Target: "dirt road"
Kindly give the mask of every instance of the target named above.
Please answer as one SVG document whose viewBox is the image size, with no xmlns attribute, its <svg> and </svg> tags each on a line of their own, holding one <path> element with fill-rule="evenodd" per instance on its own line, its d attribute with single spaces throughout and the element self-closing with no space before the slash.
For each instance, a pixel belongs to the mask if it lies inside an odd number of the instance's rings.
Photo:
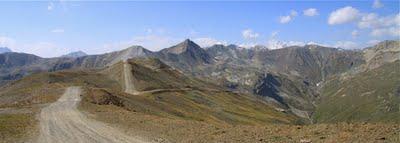
<svg viewBox="0 0 400 143">
<path fill-rule="evenodd" d="M 131 94 L 135 95 L 139 94 L 135 89 L 134 85 L 133 84 L 133 76 L 131 70 L 132 72 L 132 67 L 131 65 L 127 63 L 127 61 L 122 62 L 124 63 L 124 71 L 125 87 L 125 92 Z"/>
<path fill-rule="evenodd" d="M 77 109 L 77 106 L 81 100 L 80 96 L 81 92 L 81 87 L 69 87 L 58 101 L 54 103 L 43 109 L 40 114 L 40 136 L 38 140 L 39 143 L 92 143 L 90 142 L 103 143 L 144 143 L 144 141 L 128 136 L 121 132 L 116 129 L 110 127 L 103 123 L 93 120 L 89 119 L 82 113 Z"/>
</svg>

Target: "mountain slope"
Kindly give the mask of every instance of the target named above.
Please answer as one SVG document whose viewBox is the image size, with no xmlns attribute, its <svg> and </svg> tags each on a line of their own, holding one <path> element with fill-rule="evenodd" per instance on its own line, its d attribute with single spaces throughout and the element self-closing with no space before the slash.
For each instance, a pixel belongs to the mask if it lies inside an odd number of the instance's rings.
<svg viewBox="0 0 400 143">
<path fill-rule="evenodd" d="M 398 107 L 400 106 L 400 74 L 399 70 L 400 64 L 400 60 L 385 64 L 377 68 L 354 75 L 354 76 L 345 78 L 337 76 L 329 80 L 324 86 L 322 90 L 322 97 L 320 102 L 317 106 L 315 114 L 315 119 L 319 122 L 357 121 L 362 121 L 375 122 L 379 121 L 388 122 L 394 122 L 399 123 L 400 119 L 400 112 Z"/>
<path fill-rule="evenodd" d="M 346 50 L 342 50 L 334 48 L 323 47 L 315 45 L 307 45 L 302 47 L 295 46 L 274 50 L 264 51 L 260 52 L 255 55 L 255 60 L 259 61 L 261 65 L 269 67 L 272 69 L 294 75 L 301 76 L 306 80 L 310 82 L 314 85 L 319 82 L 332 75 L 344 72 L 361 64 L 364 63 L 363 58 L 361 53 L 357 51 Z"/>
<path fill-rule="evenodd" d="M 246 60 L 251 59 L 253 55 L 254 51 L 251 49 L 242 48 L 235 45 L 226 45 L 228 46 L 220 45 L 213 45 L 215 46 L 208 47 L 206 50 L 209 55 L 215 59 L 220 61 L 223 60 L 239 60 L 237 59 Z"/>
<path fill-rule="evenodd" d="M 112 105 L 125 110 L 139 112 L 144 114 L 166 118 L 200 121 L 211 123 L 226 124 L 257 124 L 280 123 L 291 123 L 297 120 L 295 116 L 285 113 L 276 110 L 264 102 L 251 95 L 234 93 L 227 91 L 223 88 L 213 84 L 202 81 L 198 79 L 186 76 L 156 59 L 136 59 L 127 61 L 132 67 L 132 72 L 133 80 L 136 90 L 140 91 L 139 95 L 128 94 L 124 92 L 124 88 L 123 61 L 114 65 L 101 70 L 87 70 L 83 71 L 71 70 L 55 72 L 45 72 L 28 76 L 1 88 L 0 96 L 1 106 L 5 107 L 21 105 L 41 104 L 53 101 L 59 97 L 54 95 L 60 89 L 71 85 L 82 86 L 86 94 L 83 100 L 88 109 L 98 104 Z M 47 94 L 40 94 L 45 90 Z"/>
<path fill-rule="evenodd" d="M 132 81 L 132 85 L 135 85 L 135 89 L 139 91 L 143 91 L 156 89 L 181 88 L 197 86 L 198 87 L 204 87 L 206 83 L 198 80 L 195 80 L 186 76 L 162 62 L 158 59 L 154 58 L 136 58 L 123 62 L 119 62 L 109 67 L 102 70 L 102 73 L 107 75 L 119 82 L 123 88 L 125 85 L 125 81 L 124 68 L 125 64 L 131 65 L 131 70 L 127 72 L 129 72 L 133 77 Z"/>
<path fill-rule="evenodd" d="M 362 51 L 341 50 L 334 48 L 323 47 L 315 45 L 307 45 L 303 47 L 296 46 L 273 50 L 269 50 L 260 48 L 245 49 L 232 45 L 226 46 L 220 45 L 216 45 L 206 49 L 208 53 L 215 59 L 215 63 L 201 68 L 194 68 L 190 73 L 204 78 L 238 91 L 250 93 L 260 96 L 264 99 L 272 104 L 277 104 L 277 108 L 281 108 L 304 118 L 310 118 L 314 109 L 316 99 L 318 99 L 318 85 L 324 82 L 325 79 L 352 69 L 364 63 Z"/>
<path fill-rule="evenodd" d="M 195 78 L 188 77 L 177 71 L 171 68 L 157 59 L 135 59 L 126 61 L 132 66 L 133 84 L 137 90 L 144 95 L 125 96 L 125 106 L 131 110 L 149 112 L 161 116 L 196 120 L 221 123 L 225 122 L 234 124 L 238 123 L 253 124 L 259 124 L 275 122 L 285 123 L 294 121 L 293 115 L 282 113 L 277 111 L 264 102 L 252 96 L 244 94 L 238 94 L 225 91 L 222 87 L 199 80 Z M 123 63 L 120 62 L 102 71 L 102 73 L 108 75 L 120 83 L 123 88 Z"/>
<path fill-rule="evenodd" d="M 226 81 L 238 88 L 251 88 L 258 79 L 257 78 L 258 74 L 253 73 L 264 73 L 269 71 L 282 73 L 291 76 L 299 77 L 308 82 L 311 86 L 315 86 L 317 83 L 322 82 L 326 78 L 333 75 L 342 73 L 354 68 L 364 63 L 363 53 L 360 51 L 342 50 L 334 48 L 323 47 L 315 45 L 307 45 L 303 47 L 293 46 L 280 49 L 272 50 L 256 48 L 246 49 L 240 48 L 232 45 L 228 46 L 216 45 L 206 49 L 209 54 L 215 61 L 213 64 L 197 68 L 193 68 L 190 72 L 200 76 L 225 82 Z"/>
<path fill-rule="evenodd" d="M 0 85 L 4 84 L 8 81 L 12 81 L 13 80 L 18 79 L 38 69 L 39 68 L 27 68 L 30 67 L 30 66 L 40 62 L 42 58 L 39 57 L 34 55 L 29 54 L 17 53 L 10 52 L 6 53 L 0 54 Z"/>
<path fill-rule="evenodd" d="M 253 94 L 264 97 L 268 102 L 272 99 L 278 103 L 279 107 L 283 110 L 287 110 L 287 112 L 291 112 L 298 116 L 309 120 L 314 110 L 314 102 L 318 97 L 318 95 L 308 83 L 299 79 L 294 79 L 284 75 L 276 73 L 266 73 L 260 76 L 254 87 Z"/>
<path fill-rule="evenodd" d="M 373 69 L 378 67 L 386 63 L 394 62 L 395 61 L 399 59 L 400 59 L 400 41 L 383 41 L 372 47 L 367 48 L 363 50 L 364 56 L 364 58 L 366 62 L 366 64 L 364 68 L 369 69 Z"/>
<path fill-rule="evenodd" d="M 318 122 L 329 122 L 352 121 L 383 122 L 396 122 L 400 121 L 400 112 L 398 108 L 400 99 L 398 91 L 400 87 L 400 41 L 383 41 L 374 46 L 365 49 L 361 51 L 365 62 L 358 66 L 352 69 L 337 75 L 331 77 L 322 84 L 321 94 L 321 98 L 318 102 L 315 113 L 314 118 Z"/>
</svg>

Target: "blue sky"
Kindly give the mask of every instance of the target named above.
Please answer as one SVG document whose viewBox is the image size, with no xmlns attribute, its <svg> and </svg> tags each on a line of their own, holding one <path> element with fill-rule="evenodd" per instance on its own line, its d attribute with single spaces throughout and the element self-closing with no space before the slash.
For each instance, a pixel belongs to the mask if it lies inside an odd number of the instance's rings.
<svg viewBox="0 0 400 143">
<path fill-rule="evenodd" d="M 270 48 L 279 48 L 283 45 L 301 45 L 309 43 L 316 43 L 329 46 L 347 48 L 362 48 L 373 44 L 380 40 L 393 39 L 399 39 L 400 29 L 399 1 L 309 1 L 295 2 L 291 1 L 243 2 L 229 2 L 225 1 L 217 2 L 77 2 L 55 1 L 45 1 L 41 2 L 0 2 L 0 17 L 4 18 L 0 24 L 0 46 L 6 46 L 14 51 L 30 53 L 45 57 L 55 57 L 73 51 L 81 50 L 90 54 L 96 54 L 118 50 L 134 45 L 141 45 L 148 49 L 154 51 L 171 46 L 189 37 L 202 46 L 208 46 L 216 43 L 241 45 L 246 47 L 258 44 L 265 45 Z"/>
</svg>

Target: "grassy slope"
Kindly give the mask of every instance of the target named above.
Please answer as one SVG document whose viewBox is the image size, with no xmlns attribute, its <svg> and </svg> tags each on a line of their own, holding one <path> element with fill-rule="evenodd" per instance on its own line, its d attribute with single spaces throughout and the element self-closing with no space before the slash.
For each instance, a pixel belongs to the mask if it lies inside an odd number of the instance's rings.
<svg viewBox="0 0 400 143">
<path fill-rule="evenodd" d="M 59 72 L 40 73 L 32 75 L 4 86 L 0 87 L 0 107 L 16 107 L 31 106 L 35 104 L 41 104 L 50 103 L 55 101 L 61 96 L 64 91 L 65 87 L 73 85 L 92 87 L 98 87 L 102 88 L 106 87 L 118 90 L 120 89 L 119 85 L 114 81 L 101 74 L 96 73 L 92 71 L 63 71 Z"/>
<path fill-rule="evenodd" d="M 128 111 L 113 105 L 105 105 L 87 104 L 86 106 L 93 106 L 85 109 L 92 117 L 103 122 L 108 123 L 125 131 L 130 134 L 146 138 L 157 141 L 167 141 L 181 143 L 198 143 L 221 142 L 237 143 L 280 142 L 300 142 L 301 140 L 310 141 L 314 143 L 337 142 L 361 142 L 365 143 L 374 142 L 399 142 L 400 140 L 398 133 L 400 130 L 399 124 L 344 123 L 326 124 L 317 124 L 301 126 L 279 124 L 249 125 L 213 124 L 209 122 L 204 122 L 193 120 L 186 120 L 171 118 L 160 118 L 160 116 L 137 112 Z"/>
<path fill-rule="evenodd" d="M 210 87 L 214 86 L 216 90 L 217 89 L 222 89 L 219 86 L 204 82 L 204 81 L 188 77 L 168 66 L 157 59 L 151 58 L 136 58 L 132 60 L 128 60 L 128 63 L 132 65 L 132 69 L 131 74 L 132 72 L 134 78 L 133 80 L 136 90 L 141 91 L 151 90 L 156 89 L 172 89 L 190 87 L 195 87 L 199 88 L 206 87 Z M 121 87 L 124 88 L 123 61 L 115 64 L 108 68 L 106 68 L 100 72 L 119 82 Z"/>
<path fill-rule="evenodd" d="M 32 131 L 37 131 L 37 129 L 35 129 L 36 120 L 34 120 L 34 114 L 27 113 L 25 114 L 0 114 L 0 143 L 5 142 L 3 143 L 10 142 L 22 142 L 26 139 L 30 137 L 31 134 L 33 134 Z"/>
<path fill-rule="evenodd" d="M 55 72 L 50 72 L 35 74 L 1 87 L 0 94 L 0 106 L 3 110 L 7 108 L 14 109 L 18 109 L 23 108 L 28 110 L 32 110 L 29 115 L 24 113 L 0 114 L 0 135 L 5 141 L 10 142 L 21 140 L 26 141 L 24 135 L 35 131 L 35 127 L 38 123 L 35 119 L 34 115 L 39 113 L 39 109 L 49 103 L 56 101 L 63 92 L 65 87 L 72 86 L 83 86 L 87 94 L 82 103 L 89 105 L 88 107 L 96 106 L 100 103 L 109 104 L 113 104 L 119 102 L 118 106 L 110 105 L 99 105 L 102 107 L 108 107 L 111 109 L 117 109 L 135 113 L 141 113 L 145 116 L 153 116 L 167 120 L 171 119 L 176 120 L 201 121 L 208 123 L 256 124 L 275 123 L 289 123 L 296 119 L 294 116 L 288 115 L 275 111 L 266 104 L 257 100 L 253 96 L 235 94 L 230 92 L 220 91 L 215 88 L 209 89 L 212 85 L 196 79 L 188 78 L 179 73 L 168 68 L 164 69 L 163 68 L 154 70 L 150 67 L 142 66 L 144 63 L 138 62 L 132 63 L 136 71 L 134 74 L 136 81 L 142 85 L 139 89 L 143 90 L 163 88 L 164 89 L 173 89 L 164 91 L 135 96 L 123 93 L 121 85 L 118 81 L 111 79 L 107 76 L 96 71 L 74 71 L 74 70 Z M 106 97 L 105 101 L 100 97 L 98 104 L 94 104 L 84 101 L 94 101 L 91 97 L 102 96 L 102 94 Z M 89 96 L 93 90 L 98 90 L 103 91 L 92 94 L 94 96 Z"/>
<path fill-rule="evenodd" d="M 296 118 L 293 116 L 276 111 L 261 101 L 258 100 L 251 96 L 235 94 L 227 92 L 204 91 L 196 90 L 192 90 L 188 91 L 184 91 L 162 92 L 137 96 L 123 95 L 115 95 L 122 100 L 123 105 L 121 105 L 123 108 L 131 111 L 154 115 L 165 118 L 189 120 L 204 121 L 209 123 L 248 124 L 258 124 L 281 123 L 292 123 Z"/>
<path fill-rule="evenodd" d="M 365 121 L 374 122 L 378 121 L 385 122 L 395 122 L 400 123 L 400 97 L 399 93 L 400 87 L 400 61 L 398 61 L 393 63 L 387 64 L 373 70 L 358 74 L 345 80 L 341 80 L 337 77 L 328 82 L 324 87 L 322 91 L 322 97 L 321 102 L 317 107 L 314 118 L 319 122 L 357 121 Z"/>
<path fill-rule="evenodd" d="M 114 92 L 113 96 L 115 96 L 123 101 L 123 107 L 127 109 L 170 118 L 176 118 L 219 123 L 227 123 L 238 124 L 236 123 L 251 124 L 280 123 L 290 123 L 297 119 L 294 116 L 276 111 L 261 100 L 251 95 L 238 94 L 227 91 L 216 85 L 192 78 L 186 76 L 164 64 L 156 59 L 136 59 L 129 61 L 133 68 L 132 72 L 134 77 L 134 84 L 138 91 L 143 91 L 157 89 L 171 89 L 166 91 L 148 93 L 137 96 Z M 103 73 L 123 83 L 121 71 L 122 63 L 118 63 L 108 69 L 103 70 Z"/>
</svg>

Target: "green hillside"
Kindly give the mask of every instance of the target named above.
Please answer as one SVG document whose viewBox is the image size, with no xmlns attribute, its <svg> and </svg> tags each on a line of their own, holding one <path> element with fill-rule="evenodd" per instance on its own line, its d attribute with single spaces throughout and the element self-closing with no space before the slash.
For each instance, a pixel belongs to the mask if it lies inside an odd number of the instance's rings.
<svg viewBox="0 0 400 143">
<path fill-rule="evenodd" d="M 139 59 L 128 60 L 128 64 L 132 65 L 133 80 L 136 90 L 143 93 L 139 95 L 132 95 L 120 92 L 112 92 L 108 89 L 101 91 L 92 91 L 97 93 L 91 95 L 105 95 L 97 98 L 108 98 L 105 96 L 112 96 L 119 103 L 114 103 L 128 110 L 142 112 L 154 115 L 171 118 L 186 119 L 201 121 L 238 124 L 236 123 L 253 124 L 280 123 L 293 123 L 297 118 L 290 114 L 280 112 L 276 110 L 263 101 L 252 95 L 235 93 L 225 90 L 221 87 L 214 84 L 205 82 L 196 78 L 188 77 L 161 62 L 157 59 L 151 58 Z M 103 70 L 102 73 L 119 82 L 122 88 L 124 87 L 123 83 L 123 63 L 121 62 Z M 87 98 L 89 102 L 96 103 L 92 98 Z M 111 94 L 100 94 L 97 92 L 107 92 Z"/>
<path fill-rule="evenodd" d="M 316 121 L 321 122 L 355 121 L 362 121 L 375 122 L 379 121 L 384 122 L 400 122 L 400 71 L 400 61 L 386 64 L 378 68 L 372 70 L 357 74 L 352 77 L 336 77 L 327 82 L 322 89 L 322 97 L 321 101 L 317 107 L 314 117 Z"/>
</svg>

